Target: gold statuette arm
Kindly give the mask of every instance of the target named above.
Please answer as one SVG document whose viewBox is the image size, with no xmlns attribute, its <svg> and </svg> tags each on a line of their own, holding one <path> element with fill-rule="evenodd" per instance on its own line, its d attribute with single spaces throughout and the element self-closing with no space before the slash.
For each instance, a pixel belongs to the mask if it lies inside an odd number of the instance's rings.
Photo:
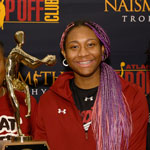
<svg viewBox="0 0 150 150">
<path fill-rule="evenodd" d="M 21 61 L 22 63 L 30 68 L 34 69 L 38 67 L 43 64 L 45 64 L 49 66 L 51 66 L 55 64 L 56 62 L 56 56 L 54 55 L 48 55 L 41 60 L 38 59 L 30 55 L 32 57 L 27 58 L 27 57 Z M 33 58 L 35 59 L 32 59 Z"/>
<path fill-rule="evenodd" d="M 54 65 L 56 61 L 56 56 L 54 55 L 48 55 L 41 60 L 35 57 L 30 55 L 31 54 L 28 54 L 21 49 L 20 47 L 16 47 L 13 51 L 12 53 L 15 53 L 16 55 L 18 54 L 21 64 L 22 62 L 25 66 L 29 66 L 27 67 L 34 69 L 38 67 L 43 64 L 50 65 Z"/>
</svg>

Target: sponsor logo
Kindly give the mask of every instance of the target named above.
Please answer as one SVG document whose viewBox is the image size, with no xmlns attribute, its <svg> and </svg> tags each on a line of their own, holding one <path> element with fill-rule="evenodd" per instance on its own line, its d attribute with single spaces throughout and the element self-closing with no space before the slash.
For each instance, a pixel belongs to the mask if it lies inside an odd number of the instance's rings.
<svg viewBox="0 0 150 150">
<path fill-rule="evenodd" d="M 61 110 L 59 107 L 58 112 L 59 115 L 61 113 L 66 114 L 66 109 Z"/>
<path fill-rule="evenodd" d="M 5 9 L 4 0 L 2 0 L 0 3 L 0 27 L 3 31 L 4 27 L 3 27 L 5 16 Z"/>
<path fill-rule="evenodd" d="M 140 22 L 138 23 L 146 22 L 150 22 L 150 14 L 149 16 L 147 12 L 150 12 L 150 1 L 148 0 L 105 0 L 105 7 L 104 12 L 109 13 L 116 12 L 117 14 L 115 15 L 118 15 L 120 13 L 124 15 L 121 15 L 121 18 L 122 22 L 129 22 L 133 23 Z"/>
<path fill-rule="evenodd" d="M 93 96 L 89 97 L 85 97 L 84 101 L 89 101 L 87 100 L 93 101 L 94 100 Z"/>
<path fill-rule="evenodd" d="M 120 75 L 126 80 L 132 83 L 134 83 L 140 86 L 145 92 L 145 94 L 146 94 L 150 93 L 150 69 L 149 71 L 150 65 L 146 65 L 142 64 L 143 65 L 133 64 L 126 64 L 125 62 L 121 62 L 120 64 L 121 70 L 116 70 L 116 72 Z"/>
<path fill-rule="evenodd" d="M 7 23 L 59 23 L 60 19 L 59 8 L 59 0 L 6 0 L 2 0 L 0 3 L 0 28 L 4 29 L 3 28 L 4 21 L 6 24 Z M 4 20 L 5 18 L 5 21 Z"/>
<path fill-rule="evenodd" d="M 36 87 L 38 86 L 39 82 L 41 82 L 41 79 L 45 79 L 43 80 L 42 81 L 42 85 L 46 86 L 54 83 L 54 82 L 58 77 L 58 75 L 56 75 L 56 71 L 42 71 L 38 72 L 40 71 L 29 72 L 31 71 L 27 72 L 27 74 L 23 76 L 19 71 L 18 74 L 18 79 L 22 81 L 27 83 L 28 85 Z M 59 74 L 62 74 L 63 72 L 64 71 L 60 71 Z"/>
</svg>

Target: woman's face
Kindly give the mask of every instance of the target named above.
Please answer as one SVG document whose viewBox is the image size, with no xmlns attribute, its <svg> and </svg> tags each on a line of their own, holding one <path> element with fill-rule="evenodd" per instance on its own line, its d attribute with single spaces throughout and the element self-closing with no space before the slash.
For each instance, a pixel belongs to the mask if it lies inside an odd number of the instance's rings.
<svg viewBox="0 0 150 150">
<path fill-rule="evenodd" d="M 5 70 L 4 57 L 2 53 L 2 50 L 0 48 L 0 86 L 2 86 L 4 78 L 5 78 Z"/>
<path fill-rule="evenodd" d="M 63 52 L 62 53 L 66 59 L 70 67 L 75 73 L 81 76 L 85 76 L 86 77 L 91 76 L 96 73 L 100 74 L 99 73 L 100 69 L 99 65 L 100 65 L 102 59 L 102 55 L 104 52 L 104 47 L 100 45 L 99 39 L 97 37 L 93 31 L 89 27 L 85 26 L 79 26 L 81 27 L 76 27 L 69 32 L 66 39 L 66 49 L 61 51 Z"/>
</svg>

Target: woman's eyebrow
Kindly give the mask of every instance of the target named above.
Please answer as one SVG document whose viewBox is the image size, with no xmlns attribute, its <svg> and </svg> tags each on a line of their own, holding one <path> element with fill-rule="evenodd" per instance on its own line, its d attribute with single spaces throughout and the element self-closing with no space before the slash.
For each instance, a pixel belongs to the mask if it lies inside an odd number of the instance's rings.
<svg viewBox="0 0 150 150">
<path fill-rule="evenodd" d="M 71 40 L 73 41 L 69 41 L 68 44 L 73 43 L 78 43 L 78 41 L 76 40 Z M 87 41 L 93 40 L 97 41 L 97 39 L 95 38 L 91 38 L 86 40 Z"/>
</svg>

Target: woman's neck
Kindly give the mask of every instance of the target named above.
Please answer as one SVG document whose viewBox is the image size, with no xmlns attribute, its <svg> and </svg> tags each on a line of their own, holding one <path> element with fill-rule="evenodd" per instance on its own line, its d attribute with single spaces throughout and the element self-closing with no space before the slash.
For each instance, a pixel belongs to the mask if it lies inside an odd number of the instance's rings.
<svg viewBox="0 0 150 150">
<path fill-rule="evenodd" d="M 74 74 L 75 76 L 74 81 L 76 85 L 77 86 L 82 89 L 89 89 L 94 88 L 98 86 L 99 86 L 100 82 L 100 71 L 97 72 L 92 75 L 87 77 L 79 75 L 75 73 Z"/>
</svg>

